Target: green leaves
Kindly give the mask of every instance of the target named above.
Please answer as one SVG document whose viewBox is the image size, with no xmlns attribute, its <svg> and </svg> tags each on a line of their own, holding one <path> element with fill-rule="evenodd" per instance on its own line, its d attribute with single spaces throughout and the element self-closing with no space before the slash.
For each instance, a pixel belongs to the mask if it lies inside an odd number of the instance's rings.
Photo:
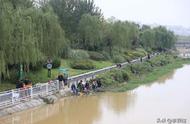
<svg viewBox="0 0 190 124">
<path fill-rule="evenodd" d="M 5 67 L 10 64 L 10 65 L 23 63 L 27 65 L 31 64 L 35 64 L 40 61 L 45 57 L 43 56 L 48 56 L 52 57 L 57 56 L 61 48 L 65 41 L 65 37 L 64 32 L 59 23 L 57 16 L 53 13 L 52 8 L 44 4 L 38 8 L 34 7 L 32 1 L 28 0 L 6 0 L 1 1 L 0 8 L 1 9 L 0 14 L 0 70 L 0 74 L 5 72 Z"/>
<path fill-rule="evenodd" d="M 50 0 L 50 2 L 49 2 L 52 7 L 54 11 L 57 15 L 59 18 L 60 23 L 63 29 L 64 29 L 68 39 L 73 42 L 76 43 L 78 38 L 78 25 L 81 19 L 84 14 L 89 14 L 89 15 L 101 17 L 102 15 L 100 9 L 95 5 L 93 0 Z"/>
<path fill-rule="evenodd" d="M 88 14 L 84 14 L 86 15 L 83 15 L 79 23 L 79 30 L 78 28 L 79 32 L 80 40 L 83 48 L 86 49 L 91 50 L 95 50 L 100 49 L 102 40 L 103 40 L 102 23 L 99 19 L 100 18 L 96 16 L 92 16 Z"/>
<path fill-rule="evenodd" d="M 148 28 L 142 27 L 142 31 L 140 36 L 141 44 L 146 50 L 152 49 L 163 50 L 172 48 L 174 45 L 176 40 L 175 36 L 173 32 L 167 30 L 165 27 L 159 26 L 160 27 L 152 28 L 153 29 L 146 27 Z"/>
</svg>

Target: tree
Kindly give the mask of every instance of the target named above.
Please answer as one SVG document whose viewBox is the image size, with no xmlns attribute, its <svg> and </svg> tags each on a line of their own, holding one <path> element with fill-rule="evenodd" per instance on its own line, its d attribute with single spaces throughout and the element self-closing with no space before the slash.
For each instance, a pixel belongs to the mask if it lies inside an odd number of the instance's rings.
<svg viewBox="0 0 190 124">
<path fill-rule="evenodd" d="M 111 56 L 114 49 L 121 51 L 123 49 L 131 49 L 137 45 L 138 45 L 139 30 L 136 24 L 132 23 L 126 21 L 126 22 L 119 21 L 114 19 L 115 20 L 110 20 L 109 18 L 109 21 L 105 23 L 104 33 L 105 47 L 108 47 L 108 49 Z"/>
<path fill-rule="evenodd" d="M 93 0 L 50 0 L 50 4 L 55 12 L 59 18 L 59 20 L 63 29 L 64 29 L 67 37 L 72 43 L 71 45 L 76 48 L 78 46 L 74 45 L 78 43 L 78 36 L 79 34 L 78 29 L 78 25 L 81 19 L 84 14 L 88 14 L 94 16 L 102 17 L 102 15 L 100 9 L 95 5 Z"/>
<path fill-rule="evenodd" d="M 176 38 L 173 32 L 169 31 L 164 27 L 162 26 L 158 26 L 160 27 L 157 27 L 153 29 L 155 32 L 155 40 L 156 40 L 155 44 L 158 50 L 163 50 L 172 48 L 174 46 L 176 39 Z"/>
<path fill-rule="evenodd" d="M 151 50 L 155 48 L 155 33 L 152 29 L 148 28 L 148 29 L 143 30 L 143 33 L 142 31 L 140 37 L 141 43 L 141 45 L 147 50 Z"/>
<path fill-rule="evenodd" d="M 102 27 L 103 25 L 100 19 L 96 16 L 92 16 L 88 14 L 84 14 L 81 19 L 79 23 L 79 28 L 78 26 L 80 41 L 81 41 L 80 44 L 81 44 L 83 49 L 92 50 L 96 51 L 101 49 L 103 47 L 101 47 L 103 36 Z"/>
<path fill-rule="evenodd" d="M 29 66 L 30 63 L 34 65 L 38 62 L 42 60 L 44 56 L 57 56 L 65 40 L 64 36 L 64 32 L 59 24 L 57 16 L 53 12 L 50 6 L 45 5 L 38 7 L 34 7 L 30 0 L 17 0 L 19 1 L 11 0 L 5 0 L 1 1 L 0 8 L 1 9 L 0 14 L 0 67 L 1 67 L 0 71 L 0 75 L 3 74 L 9 78 L 9 69 L 8 65 L 14 65 L 23 64 Z"/>
</svg>

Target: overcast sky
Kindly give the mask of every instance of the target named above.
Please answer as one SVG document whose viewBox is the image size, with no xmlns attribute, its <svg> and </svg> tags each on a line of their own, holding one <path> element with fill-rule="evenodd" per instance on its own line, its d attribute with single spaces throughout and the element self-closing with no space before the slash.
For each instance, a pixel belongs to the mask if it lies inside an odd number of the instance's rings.
<svg viewBox="0 0 190 124">
<path fill-rule="evenodd" d="M 190 0 L 94 0 L 97 6 L 100 7 L 106 18 L 113 17 L 111 16 L 118 18 L 116 19 L 124 20 L 128 20 L 137 22 L 145 24 L 152 24 L 171 25 L 180 25 L 186 27 L 190 27 Z"/>
</svg>

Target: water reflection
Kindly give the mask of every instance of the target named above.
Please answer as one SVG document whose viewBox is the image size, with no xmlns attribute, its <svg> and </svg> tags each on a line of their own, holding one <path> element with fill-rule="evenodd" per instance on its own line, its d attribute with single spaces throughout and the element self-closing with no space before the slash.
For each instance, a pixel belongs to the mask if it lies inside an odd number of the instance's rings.
<svg viewBox="0 0 190 124">
<path fill-rule="evenodd" d="M 158 79 L 160 80 L 157 80 L 158 83 L 163 84 L 168 80 L 171 79 L 172 80 L 174 75 L 176 71 L 175 70 L 165 75 L 160 78 Z"/>
<path fill-rule="evenodd" d="M 59 102 L 53 105 L 48 105 L 31 110 L 26 111 L 22 112 L 2 118 L 0 120 L 0 124 L 90 124 L 95 121 L 100 119 L 102 111 L 101 110 L 102 105 L 105 107 L 107 107 L 117 113 L 121 113 L 126 111 L 126 108 L 131 108 L 131 107 L 134 103 L 135 98 L 135 94 L 133 92 L 129 92 L 127 93 L 112 93 L 100 94 L 93 96 L 76 97 L 63 99 Z"/>
<path fill-rule="evenodd" d="M 104 106 L 108 107 L 108 109 L 112 110 L 116 113 L 119 114 L 123 114 L 121 113 L 126 112 L 127 109 L 132 107 L 134 104 L 136 97 L 135 93 L 132 91 L 125 93 L 106 93 L 104 97 L 101 102 L 102 106 Z"/>
<path fill-rule="evenodd" d="M 32 124 L 41 120 L 43 120 L 59 112 L 59 108 L 60 108 L 59 104 L 55 104 L 53 105 L 48 105 L 38 108 L 31 110 L 29 110 L 15 114 L 11 115 L 1 118 L 0 119 L 0 124 Z"/>
</svg>

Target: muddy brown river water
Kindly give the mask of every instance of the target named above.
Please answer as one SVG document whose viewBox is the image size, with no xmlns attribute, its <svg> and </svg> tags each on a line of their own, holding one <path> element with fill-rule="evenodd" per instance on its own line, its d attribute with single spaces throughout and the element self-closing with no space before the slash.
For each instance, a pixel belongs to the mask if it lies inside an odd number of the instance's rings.
<svg viewBox="0 0 190 124">
<path fill-rule="evenodd" d="M 186 65 L 181 68 L 176 70 L 157 81 L 151 84 L 142 86 L 132 91 L 125 92 L 121 93 L 106 93 L 98 94 L 93 96 L 89 96 L 73 97 L 62 99 L 54 105 L 47 105 L 33 109 L 18 113 L 8 116 L 0 118 L 0 124 L 190 124 L 190 65 Z"/>
</svg>

